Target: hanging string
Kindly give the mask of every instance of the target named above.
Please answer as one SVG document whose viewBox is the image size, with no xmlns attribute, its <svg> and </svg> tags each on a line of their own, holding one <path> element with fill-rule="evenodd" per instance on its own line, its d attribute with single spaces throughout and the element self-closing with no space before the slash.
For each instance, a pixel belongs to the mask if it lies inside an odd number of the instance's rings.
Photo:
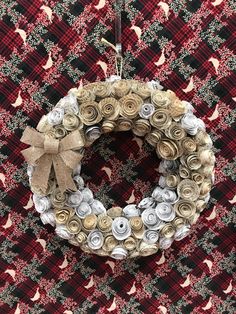
<svg viewBox="0 0 236 314">
<path fill-rule="evenodd" d="M 122 40 L 121 36 L 122 32 L 121 27 L 121 20 L 122 4 L 122 0 L 115 0 L 115 45 L 114 45 L 106 40 L 107 39 L 102 38 L 101 41 L 102 42 L 107 45 L 111 47 L 116 53 L 115 61 L 116 67 L 117 76 L 122 76 L 123 65 L 122 48 Z"/>
</svg>

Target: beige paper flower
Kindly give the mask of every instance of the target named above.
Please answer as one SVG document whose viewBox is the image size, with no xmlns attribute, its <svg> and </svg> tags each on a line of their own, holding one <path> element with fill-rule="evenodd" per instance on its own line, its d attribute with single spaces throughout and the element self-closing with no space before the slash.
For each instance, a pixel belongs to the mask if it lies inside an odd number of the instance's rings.
<svg viewBox="0 0 236 314">
<path fill-rule="evenodd" d="M 112 97 L 108 97 L 101 100 L 98 105 L 99 108 L 102 116 L 106 119 L 112 120 L 116 120 L 119 116 L 120 110 L 120 102 L 116 100 L 116 99 Z"/>
<path fill-rule="evenodd" d="M 68 113 L 64 115 L 62 123 L 65 129 L 69 131 L 72 131 L 78 128 L 80 124 L 82 127 L 82 124 L 78 117 L 74 114 L 72 113 Z M 80 128 L 81 130 L 81 127 Z"/>
<path fill-rule="evenodd" d="M 68 230 L 71 234 L 78 234 L 81 230 L 81 221 L 78 217 L 74 216 L 68 220 L 66 226 Z"/>
<path fill-rule="evenodd" d="M 131 217 L 130 220 L 130 224 L 132 231 L 132 232 L 137 239 L 141 239 L 143 236 L 145 229 L 144 225 L 143 224 L 142 220 L 140 216 L 136 216 L 138 217 Z"/>
<path fill-rule="evenodd" d="M 111 84 L 107 82 L 98 82 L 100 83 L 96 83 L 93 90 L 95 95 L 100 98 L 110 97 L 108 96 L 110 96 L 112 91 Z"/>
<path fill-rule="evenodd" d="M 175 188 L 178 184 L 180 181 L 180 177 L 176 174 L 168 174 L 166 177 L 166 185 L 171 188 Z"/>
<path fill-rule="evenodd" d="M 124 245 L 125 249 L 130 250 L 134 250 L 136 247 L 137 243 L 135 239 L 131 236 L 129 237 L 124 241 Z"/>
<path fill-rule="evenodd" d="M 132 119 L 134 119 L 138 114 L 140 110 L 141 106 L 143 102 L 142 98 L 137 95 L 133 94 L 128 94 L 120 99 L 121 106 L 120 111 L 120 115 L 125 118 Z"/>
<path fill-rule="evenodd" d="M 167 109 L 157 109 L 150 118 L 150 122 L 152 126 L 158 129 L 163 130 L 168 128 L 171 124 L 171 118 Z"/>
<path fill-rule="evenodd" d="M 106 236 L 104 240 L 103 249 L 108 252 L 112 251 L 118 244 L 118 242 L 112 234 L 110 234 Z"/>
<path fill-rule="evenodd" d="M 140 136 L 144 136 L 148 133 L 150 132 L 151 128 L 149 121 L 144 119 L 139 119 L 134 122 L 134 125 L 132 130 L 135 135 Z"/>
<path fill-rule="evenodd" d="M 80 244 L 84 243 L 87 239 L 87 237 L 86 233 L 85 233 L 83 231 L 79 232 L 76 236 L 76 238 L 79 244 Z"/>
<path fill-rule="evenodd" d="M 120 207 L 113 207 L 107 210 L 107 216 L 108 214 L 111 218 L 115 218 L 121 216 L 122 212 L 122 208 Z"/>
<path fill-rule="evenodd" d="M 149 244 L 143 241 L 140 244 L 139 249 L 140 255 L 143 256 L 148 256 L 153 254 L 157 252 L 158 250 L 158 245 L 156 244 Z"/>
<path fill-rule="evenodd" d="M 112 87 L 113 89 L 113 94 L 118 97 L 120 98 L 125 96 L 126 95 L 127 95 L 130 90 L 130 82 L 123 80 L 118 80 L 114 82 Z"/>
<path fill-rule="evenodd" d="M 111 217 L 105 214 L 101 214 L 98 216 L 97 227 L 101 232 L 109 232 L 111 229 L 112 223 L 113 221 Z"/>
<path fill-rule="evenodd" d="M 190 153 L 195 152 L 197 147 L 196 143 L 192 138 L 188 137 L 184 137 L 181 141 L 181 145 L 182 147 L 184 152 L 186 153 Z"/>
<path fill-rule="evenodd" d="M 156 147 L 156 146 L 158 142 L 163 136 L 164 135 L 160 130 L 156 129 L 152 130 L 149 134 L 146 135 L 145 140 L 151 145 L 155 147 Z"/>
<path fill-rule="evenodd" d="M 162 139 L 157 143 L 157 148 L 156 148 L 158 155 L 165 159 L 170 160 L 174 160 L 178 158 L 180 154 L 180 151 L 177 142 L 174 141 L 166 138 Z"/>
<path fill-rule="evenodd" d="M 137 82 L 137 83 L 131 85 L 132 91 L 143 99 L 146 99 L 150 97 L 151 95 L 151 91 L 149 87 L 145 83 L 141 83 Z"/>
<path fill-rule="evenodd" d="M 182 217 L 178 217 L 178 215 L 172 222 L 173 226 L 177 229 L 181 228 L 185 223 L 186 220 Z"/>
<path fill-rule="evenodd" d="M 201 161 L 197 153 L 193 153 L 187 156 L 186 157 L 186 164 L 190 170 L 198 170 L 201 166 Z"/>
<path fill-rule="evenodd" d="M 166 91 L 154 90 L 151 96 L 151 100 L 154 106 L 156 107 L 160 107 L 165 108 L 170 104 L 171 100 L 168 93 Z"/>
<path fill-rule="evenodd" d="M 120 118 L 116 121 L 117 123 L 117 125 L 115 130 L 118 131 L 127 131 L 131 129 L 133 125 L 133 121 L 130 119 L 124 118 Z"/>
<path fill-rule="evenodd" d="M 185 131 L 179 124 L 175 123 L 170 123 L 172 124 L 168 127 L 170 128 L 165 129 L 165 135 L 169 138 L 175 140 L 179 140 L 183 139 L 186 135 L 186 133 Z"/>
<path fill-rule="evenodd" d="M 172 224 L 170 223 L 166 223 L 162 228 L 160 231 L 160 235 L 163 237 L 168 238 L 172 238 L 174 236 L 175 232 L 175 230 Z"/>
<path fill-rule="evenodd" d="M 86 102 L 93 102 L 95 100 L 95 96 L 93 92 L 91 90 L 84 88 L 79 88 L 76 92 L 77 99 L 80 104 Z"/>
<path fill-rule="evenodd" d="M 185 179 L 181 181 L 177 187 L 177 192 L 179 196 L 180 197 L 184 199 L 184 200 L 195 201 L 197 200 L 200 194 L 200 191 L 198 186 L 196 182 L 192 180 L 188 179 Z"/>
<path fill-rule="evenodd" d="M 60 139 L 64 138 L 68 133 L 66 129 L 61 125 L 56 125 L 54 128 L 54 130 L 55 138 Z"/>
<path fill-rule="evenodd" d="M 115 128 L 116 126 L 116 122 L 114 121 L 108 120 L 104 120 L 102 124 L 101 130 L 102 128 L 102 133 L 108 133 L 112 132 Z"/>
<path fill-rule="evenodd" d="M 98 103 L 93 101 L 89 102 L 85 102 L 83 103 L 79 106 L 79 117 L 82 122 L 86 125 L 93 125 L 98 123 L 102 120 L 102 116 L 100 112 L 98 107 Z"/>
<path fill-rule="evenodd" d="M 174 208 L 176 212 L 177 216 L 187 219 L 194 215 L 196 211 L 196 207 L 195 203 L 189 200 L 179 200 L 174 206 Z"/>
<path fill-rule="evenodd" d="M 74 215 L 74 209 L 70 208 L 65 208 L 67 209 L 55 209 L 55 215 L 56 223 L 61 224 L 66 224 L 69 219 Z"/>
<path fill-rule="evenodd" d="M 183 114 L 187 112 L 187 110 L 186 106 L 180 99 L 176 98 L 176 100 L 170 104 L 168 108 L 169 110 L 170 116 L 174 118 L 175 119 L 179 120 Z"/>
<path fill-rule="evenodd" d="M 192 180 L 194 180 L 198 185 L 202 183 L 204 179 L 204 176 L 201 174 L 197 172 L 192 172 L 191 176 Z"/>
<path fill-rule="evenodd" d="M 203 130 L 199 130 L 197 134 L 195 135 L 195 139 L 196 143 L 200 146 L 206 146 L 207 148 L 211 148 L 213 144 L 211 139 L 209 135 L 204 131 Z"/>
<path fill-rule="evenodd" d="M 82 220 L 82 224 L 84 228 L 86 231 L 89 230 L 95 229 L 95 228 L 97 224 L 97 216 L 94 214 L 90 214 L 88 215 Z"/>
<path fill-rule="evenodd" d="M 191 173 L 189 169 L 186 167 L 182 165 L 179 166 L 179 171 L 180 177 L 186 179 L 191 177 Z"/>
<path fill-rule="evenodd" d="M 56 188 L 51 195 L 51 201 L 55 208 L 60 208 L 64 207 L 65 203 L 67 202 L 68 196 L 66 193 L 62 193 L 59 188 Z"/>
<path fill-rule="evenodd" d="M 210 191 L 211 189 L 212 184 L 210 180 L 205 180 L 200 186 L 200 195 L 203 196 L 207 195 Z"/>
</svg>

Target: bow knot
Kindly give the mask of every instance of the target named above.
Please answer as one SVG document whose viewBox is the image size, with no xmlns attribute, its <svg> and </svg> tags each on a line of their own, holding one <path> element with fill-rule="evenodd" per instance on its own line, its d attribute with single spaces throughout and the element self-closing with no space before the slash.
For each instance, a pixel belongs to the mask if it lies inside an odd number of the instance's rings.
<svg viewBox="0 0 236 314">
<path fill-rule="evenodd" d="M 82 155 L 76 151 L 84 146 L 84 138 L 78 130 L 73 131 L 61 140 L 55 139 L 46 134 L 40 133 L 33 128 L 27 127 L 23 133 L 21 140 L 25 144 L 31 145 L 31 147 L 21 151 L 26 161 L 30 164 L 36 166 L 31 179 L 31 185 L 46 194 L 50 174 L 52 166 L 53 166 L 58 185 L 61 192 L 68 190 L 76 191 L 77 189 L 75 184 L 71 176 L 73 170 L 82 159 Z"/>
</svg>

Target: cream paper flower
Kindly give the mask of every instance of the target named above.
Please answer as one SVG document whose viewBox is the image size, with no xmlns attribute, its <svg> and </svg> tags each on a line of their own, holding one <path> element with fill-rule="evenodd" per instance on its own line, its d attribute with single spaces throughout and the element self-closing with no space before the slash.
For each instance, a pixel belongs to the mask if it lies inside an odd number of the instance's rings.
<svg viewBox="0 0 236 314">
<path fill-rule="evenodd" d="M 158 204 L 157 205 L 155 209 L 156 214 L 160 220 L 161 219 L 163 221 L 169 222 L 173 220 L 175 217 L 175 211 L 171 204 L 163 202 Z"/>
<path fill-rule="evenodd" d="M 150 117 L 150 124 L 154 127 L 160 130 L 164 130 L 168 128 L 171 124 L 171 118 L 169 114 L 168 110 L 164 109 L 158 109 L 154 111 L 154 112 Z"/>
<path fill-rule="evenodd" d="M 120 99 L 121 108 L 120 109 L 120 115 L 125 118 L 132 119 L 134 119 L 138 114 L 143 103 L 143 102 L 142 98 L 137 95 L 133 94 L 128 94 Z"/>
<path fill-rule="evenodd" d="M 71 113 L 66 113 L 63 118 L 62 125 L 63 123 L 64 128 L 68 131 L 72 131 L 78 129 L 78 128 L 81 123 L 79 119 L 75 114 Z"/>
<path fill-rule="evenodd" d="M 98 103 L 94 101 L 89 101 L 91 102 L 86 102 L 82 103 L 79 107 L 79 117 L 82 122 L 86 125 L 90 126 L 98 123 L 102 120 L 102 116 L 99 109 L 98 104 Z"/>
<path fill-rule="evenodd" d="M 124 217 L 118 217 L 114 219 L 112 225 L 112 232 L 114 236 L 117 240 L 123 240 L 127 238 L 131 235 L 131 228 L 128 219 Z"/>
<path fill-rule="evenodd" d="M 180 154 L 179 146 L 178 145 L 175 141 L 165 138 L 166 139 L 162 139 L 157 143 L 157 147 L 156 150 L 158 155 L 165 159 L 170 160 L 174 160 L 178 158 Z"/>
<path fill-rule="evenodd" d="M 177 192 L 179 196 L 180 197 L 185 200 L 196 201 L 198 198 L 200 194 L 200 190 L 196 182 L 192 180 L 186 179 L 185 179 L 181 181 L 177 187 Z"/>
<path fill-rule="evenodd" d="M 64 115 L 64 109 L 60 108 L 55 108 L 47 115 L 48 121 L 48 123 L 52 125 L 57 125 L 61 123 L 63 119 Z"/>
<path fill-rule="evenodd" d="M 112 120 L 112 121 L 118 119 L 120 111 L 120 102 L 114 98 L 113 97 L 109 97 L 101 100 L 98 105 L 100 110 L 101 114 L 105 119 Z"/>
<path fill-rule="evenodd" d="M 88 236 L 87 239 L 88 246 L 93 250 L 95 250 L 99 249 L 103 246 L 104 240 L 103 233 L 96 229 L 92 231 L 91 231 Z"/>
<path fill-rule="evenodd" d="M 166 107 L 170 104 L 171 100 L 168 93 L 165 91 L 161 91 L 157 90 L 152 92 L 151 100 L 155 107 Z"/>
</svg>

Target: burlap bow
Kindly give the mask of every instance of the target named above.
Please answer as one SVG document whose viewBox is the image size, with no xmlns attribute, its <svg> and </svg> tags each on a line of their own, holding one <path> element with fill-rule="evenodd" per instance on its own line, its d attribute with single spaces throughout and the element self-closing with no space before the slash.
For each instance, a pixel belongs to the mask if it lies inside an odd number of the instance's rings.
<svg viewBox="0 0 236 314">
<path fill-rule="evenodd" d="M 42 193 L 46 193 L 51 167 L 53 166 L 59 188 L 62 192 L 68 190 L 76 191 L 77 189 L 75 184 L 71 176 L 73 170 L 82 158 L 82 155 L 74 150 L 84 147 L 84 138 L 78 130 L 72 132 L 60 141 L 45 134 L 40 133 L 34 129 L 27 127 L 23 133 L 20 141 L 26 144 L 31 145 L 31 147 L 21 151 L 24 157 L 29 164 L 36 166 L 31 181 L 31 185 L 40 189 Z"/>
</svg>

